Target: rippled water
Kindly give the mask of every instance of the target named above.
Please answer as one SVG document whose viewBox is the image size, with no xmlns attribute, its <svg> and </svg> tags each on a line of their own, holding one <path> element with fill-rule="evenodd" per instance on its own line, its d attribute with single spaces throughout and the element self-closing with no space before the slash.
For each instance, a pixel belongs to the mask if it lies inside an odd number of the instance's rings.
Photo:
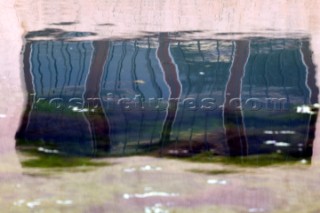
<svg viewBox="0 0 320 213">
<path fill-rule="evenodd" d="M 319 92 L 315 82 L 315 66 L 311 58 L 310 40 L 306 37 L 298 38 L 278 38 L 250 37 L 239 40 L 224 40 L 220 39 L 206 40 L 182 40 L 184 33 L 166 33 L 130 40 L 121 40 L 71 41 L 65 40 L 84 35 L 80 32 L 69 33 L 48 29 L 44 31 L 32 32 L 26 35 L 27 40 L 24 49 L 24 74 L 28 92 L 28 102 L 20 128 L 16 135 L 18 147 L 24 148 L 35 146 L 40 151 L 49 146 L 53 151 L 71 154 L 92 155 L 118 155 L 157 152 L 162 154 L 187 156 L 207 151 L 230 156 L 282 152 L 307 157 L 311 155 L 317 114 L 317 98 Z M 31 40 L 33 37 L 54 36 L 55 40 Z"/>
<path fill-rule="evenodd" d="M 319 109 L 318 68 L 320 60 L 320 23 L 318 17 L 319 3 L 314 0 L 295 2 L 281 0 L 276 4 L 247 1 L 185 1 L 138 1 L 134 7 L 128 0 L 80 1 L 76 4 L 70 0 L 54 2 L 19 0 L 0 6 L 0 17 L 0 63 L 4 70 L 0 74 L 0 136 L 1 140 L 0 187 L 0 205 L 8 212 L 136 212 L 155 213 L 184 212 L 319 212 L 319 147 L 317 118 Z"/>
</svg>

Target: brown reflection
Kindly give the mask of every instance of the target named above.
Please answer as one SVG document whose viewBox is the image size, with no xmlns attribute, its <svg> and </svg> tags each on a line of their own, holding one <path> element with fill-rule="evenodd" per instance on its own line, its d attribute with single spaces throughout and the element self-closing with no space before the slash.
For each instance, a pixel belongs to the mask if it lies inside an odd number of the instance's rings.
<svg viewBox="0 0 320 213">
<path fill-rule="evenodd" d="M 27 102 L 20 126 L 15 136 L 17 141 L 16 146 L 24 148 L 35 145 L 39 145 L 43 146 L 60 144 L 63 151 L 67 151 L 79 153 L 84 152 L 87 154 L 99 155 L 99 153 L 106 153 L 110 150 L 109 127 L 108 119 L 104 112 L 100 97 L 100 84 L 105 64 L 107 63 L 109 50 L 109 41 L 93 41 L 93 54 L 89 68 L 83 96 L 83 112 L 77 112 L 70 116 L 70 108 L 68 112 L 61 111 L 57 107 L 52 113 L 50 108 L 48 112 L 38 111 L 37 104 L 43 100 L 36 96 L 33 74 L 31 68 L 31 56 L 36 43 L 28 41 L 25 45 L 23 56 L 23 68 L 27 93 L 28 93 Z M 81 141 L 88 141 L 92 150 L 82 147 Z M 47 102 L 51 100 L 49 96 L 44 100 Z"/>
<path fill-rule="evenodd" d="M 94 152 L 107 152 L 110 150 L 109 123 L 106 115 L 104 112 L 103 107 L 99 93 L 100 93 L 100 82 L 102 78 L 103 69 L 108 60 L 108 55 L 109 51 L 110 43 L 109 41 L 93 41 L 94 50 L 91 67 L 87 78 L 85 89 L 84 98 L 85 102 L 85 106 L 89 106 L 89 111 L 84 113 L 88 121 L 90 126 L 90 130 L 93 138 L 92 139 L 94 143 Z"/>
<path fill-rule="evenodd" d="M 241 108 L 241 97 L 242 79 L 244 75 L 245 71 L 245 66 L 249 56 L 250 42 L 245 40 L 240 40 L 235 42 L 236 46 L 233 62 L 230 69 L 230 73 L 225 92 L 225 99 L 223 113 L 224 123 L 226 138 L 230 156 L 244 156 L 248 155 L 248 144 L 246 136 L 245 128 L 243 120 L 243 116 Z"/>
<path fill-rule="evenodd" d="M 169 51 L 170 45 L 169 33 L 160 33 L 159 38 L 159 47 L 157 51 L 157 55 L 160 61 L 161 66 L 164 76 L 165 81 L 169 87 L 170 93 L 169 101 L 167 111 L 162 130 L 160 140 L 161 147 L 160 154 L 162 154 L 162 150 L 165 145 L 165 143 L 169 143 L 173 124 L 175 120 L 178 108 L 179 99 L 181 92 L 181 85 L 179 81 L 179 77 L 177 71 L 177 69 L 171 56 Z"/>
</svg>

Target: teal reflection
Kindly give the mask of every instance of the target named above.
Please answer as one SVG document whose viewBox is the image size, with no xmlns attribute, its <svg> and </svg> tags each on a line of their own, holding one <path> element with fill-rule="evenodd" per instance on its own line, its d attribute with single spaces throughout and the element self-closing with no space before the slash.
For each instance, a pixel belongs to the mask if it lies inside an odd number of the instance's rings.
<svg viewBox="0 0 320 213">
<path fill-rule="evenodd" d="M 308 38 L 249 38 L 241 40 L 193 40 L 185 41 L 176 39 L 176 34 L 159 33 L 159 35 L 130 40 L 122 40 L 70 41 L 57 39 L 42 41 L 27 40 L 23 51 L 23 63 L 28 99 L 20 127 L 16 134 L 17 145 L 18 149 L 54 150 L 58 153 L 71 155 L 106 156 L 154 153 L 162 155 L 187 156 L 209 152 L 221 155 L 238 156 L 273 153 L 284 153 L 296 156 L 311 156 L 317 112 L 318 92 L 315 82 L 315 66 L 312 61 Z"/>
</svg>

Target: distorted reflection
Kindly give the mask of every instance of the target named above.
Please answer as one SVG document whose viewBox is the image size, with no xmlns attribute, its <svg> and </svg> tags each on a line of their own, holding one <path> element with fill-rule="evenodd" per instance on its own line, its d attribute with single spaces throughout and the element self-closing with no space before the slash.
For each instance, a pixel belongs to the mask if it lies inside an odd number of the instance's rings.
<svg viewBox="0 0 320 213">
<path fill-rule="evenodd" d="M 67 38 L 93 35 L 89 32 L 66 32 L 56 29 L 46 29 L 42 31 L 31 32 L 27 35 L 23 53 L 23 67 L 28 96 L 27 104 L 20 127 L 16 135 L 17 147 L 21 149 L 36 149 L 42 152 L 64 153 L 70 155 L 109 156 L 148 153 L 157 153 L 161 155 L 188 156 L 204 152 L 212 152 L 220 155 L 241 156 L 280 152 L 290 155 L 310 157 L 312 153 L 312 143 L 315 136 L 315 123 L 317 115 L 318 90 L 315 83 L 315 66 L 313 62 L 308 38 L 274 38 L 252 37 L 236 40 L 211 39 L 187 40 L 179 39 L 179 33 L 161 33 L 132 40 L 94 40 L 72 41 Z M 70 25 L 73 23 L 55 23 L 54 25 Z M 45 40 L 38 39 L 45 36 Z"/>
</svg>

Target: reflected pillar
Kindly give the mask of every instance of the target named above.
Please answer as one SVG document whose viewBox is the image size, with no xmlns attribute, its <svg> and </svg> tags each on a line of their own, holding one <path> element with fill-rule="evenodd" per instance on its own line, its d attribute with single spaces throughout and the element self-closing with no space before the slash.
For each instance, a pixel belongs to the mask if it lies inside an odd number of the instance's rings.
<svg viewBox="0 0 320 213">
<path fill-rule="evenodd" d="M 110 143 L 109 130 L 109 123 L 106 115 L 104 112 L 102 101 L 100 97 L 100 84 L 105 64 L 108 62 L 108 57 L 110 42 L 108 41 L 93 41 L 94 51 L 92 61 L 86 83 L 85 87 L 84 100 L 85 106 L 88 107 L 88 111 L 84 113 L 89 125 L 91 131 L 94 150 L 94 154 L 97 155 L 109 152 L 111 147 Z"/>
<path fill-rule="evenodd" d="M 240 40 L 235 42 L 236 44 L 236 48 L 232 64 L 230 70 L 229 78 L 226 87 L 225 94 L 225 98 L 223 112 L 223 116 L 225 131 L 226 139 L 229 150 L 230 156 L 244 156 L 248 155 L 248 147 L 242 111 L 241 106 L 241 99 L 242 79 L 244 75 L 245 71 L 245 66 L 247 62 L 249 55 L 250 46 L 250 42 L 245 40 Z"/>
<path fill-rule="evenodd" d="M 166 144 L 170 143 L 170 137 L 172 129 L 173 124 L 175 120 L 178 108 L 179 100 L 181 93 L 182 88 L 179 79 L 178 72 L 173 59 L 170 54 L 170 44 L 169 33 L 160 33 L 159 38 L 159 46 L 157 50 L 157 54 L 160 64 L 164 77 L 164 79 L 169 88 L 170 93 L 168 105 L 165 119 L 163 124 L 160 141 L 161 148 L 160 150 L 160 154 L 163 154 L 163 148 Z"/>
</svg>

